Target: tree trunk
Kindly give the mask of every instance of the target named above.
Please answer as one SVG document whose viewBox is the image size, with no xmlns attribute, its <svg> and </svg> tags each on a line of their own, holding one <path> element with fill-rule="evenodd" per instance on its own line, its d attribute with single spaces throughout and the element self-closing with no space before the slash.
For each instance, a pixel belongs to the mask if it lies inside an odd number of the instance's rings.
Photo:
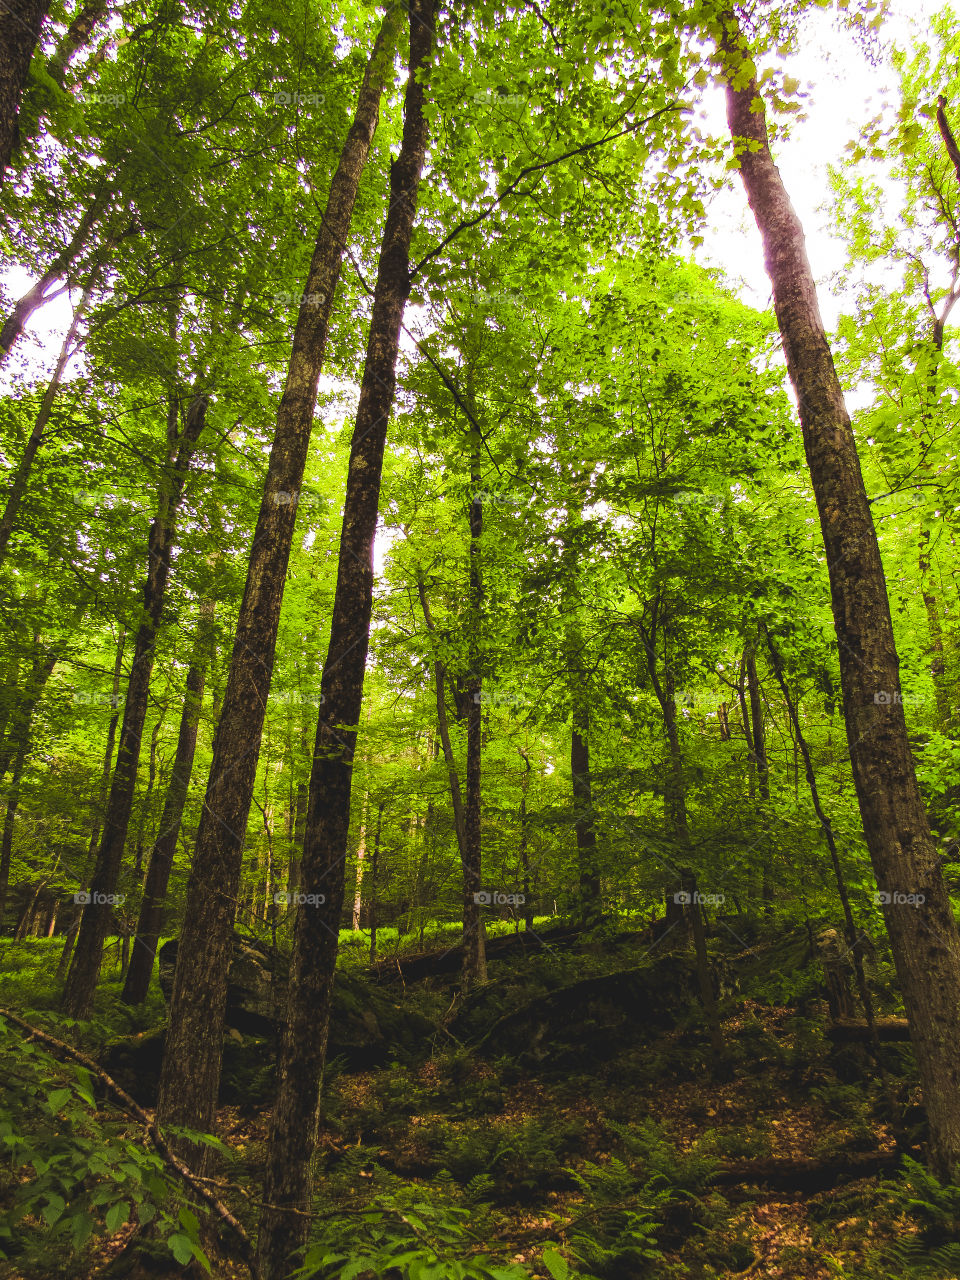
<svg viewBox="0 0 960 1280">
<path fill-rule="evenodd" d="M 354 932 L 360 931 L 360 922 L 362 907 L 363 867 L 365 854 L 366 832 L 366 821 L 369 792 L 365 790 L 363 800 L 357 851 L 357 859 L 356 878 L 352 920 L 352 928 Z"/>
<path fill-rule="evenodd" d="M 156 640 L 177 529 L 177 516 L 187 471 L 205 423 L 207 395 L 196 395 L 188 410 L 182 432 L 177 433 L 177 399 L 173 396 L 168 428 L 168 469 L 162 478 L 158 512 L 151 523 L 148 542 L 147 575 L 143 590 L 143 613 L 136 637 L 124 708 L 118 754 L 104 820 L 103 833 L 90 886 L 91 900 L 85 905 L 61 1004 L 64 1013 L 77 1019 L 88 1016 L 97 984 L 103 947 L 112 914 L 111 906 L 102 899 L 116 891 L 134 796 L 143 729 L 147 711 Z"/>
<path fill-rule="evenodd" d="M 192 772 L 207 664 L 213 637 L 213 601 L 204 603 L 186 680 L 186 691 L 174 761 L 167 789 L 158 835 L 151 851 L 131 960 L 121 998 L 128 1004 L 142 1003 L 147 995 L 158 941 L 165 923 L 167 887 L 178 840 Z"/>
<path fill-rule="evenodd" d="M 0 6 L 0 187 L 2 187 L 6 170 L 10 165 L 13 153 L 19 141 L 18 118 L 22 96 L 27 80 L 31 61 L 49 5 L 49 0 L 4 0 Z"/>
<path fill-rule="evenodd" d="M 32 315 L 43 305 L 66 290 L 70 286 L 64 285 L 47 296 L 47 290 L 68 271 L 86 245 L 92 230 L 109 205 L 114 193 L 111 189 L 99 185 L 69 242 L 44 271 L 39 280 L 19 298 L 0 330 L 0 365 L 4 361 L 22 334 Z"/>
<path fill-rule="evenodd" d="M 883 909 L 918 1064 L 930 1128 L 932 1166 L 942 1180 L 960 1177 L 960 942 L 920 794 L 903 711 L 898 662 L 882 564 L 852 430 L 821 319 L 802 229 L 769 150 L 764 111 L 754 68 L 733 14 L 727 16 L 721 50 L 729 82 L 726 90 L 728 119 L 749 201 L 761 233 L 789 374 L 796 390 L 805 449 L 820 518 L 830 577 L 850 757 L 866 840 L 879 887 L 892 895 Z M 924 894 L 919 908 L 893 895 Z"/>
<path fill-rule="evenodd" d="M 28 750 L 28 744 L 25 740 L 20 746 L 14 764 L 6 799 L 6 809 L 0 844 L 0 930 L 2 925 L 6 902 L 12 853 L 13 833 L 19 801 L 20 785 Z"/>
<path fill-rule="evenodd" d="M 287 1012 L 279 1070 L 279 1088 L 270 1131 L 265 1186 L 258 1249 L 262 1280 L 276 1280 L 287 1271 L 289 1255 L 306 1241 L 310 1200 L 310 1161 L 315 1147 L 319 1108 L 319 1088 L 325 1055 L 344 890 L 344 859 L 348 834 L 353 754 L 360 715 L 373 595 L 373 545 L 377 522 L 383 455 L 395 391 L 395 370 L 403 313 L 409 290 L 409 252 L 427 136 L 423 77 L 432 52 L 434 0 L 414 0 L 410 10 L 410 52 L 401 151 L 391 167 L 389 202 L 381 248 L 368 343 L 348 473 L 337 580 L 328 652 L 321 685 L 323 696 L 314 753 L 302 871 L 304 890 L 326 896 L 322 906 L 301 905 L 296 915 Z"/>
<path fill-rule="evenodd" d="M 466 753 L 464 826 L 465 842 L 463 865 L 463 930 L 462 989 L 467 991 L 486 982 L 487 976 L 484 920 L 477 897 L 482 887 L 481 777 L 482 763 L 482 711 L 481 638 L 483 589 L 480 566 L 480 544 L 483 526 L 483 503 L 477 495 L 481 485 L 479 447 L 477 443 L 471 455 L 471 492 L 473 496 L 469 506 L 470 547 L 469 552 L 469 579 L 471 672 L 466 691 L 467 749 Z"/>
<path fill-rule="evenodd" d="M 370 868 L 370 884 L 368 898 L 370 936 L 369 961 L 371 965 L 375 963 L 377 947 L 377 879 L 383 811 L 386 803 L 381 801 L 378 808 L 377 824 L 375 834 L 374 846 Z"/>
<path fill-rule="evenodd" d="M 66 366 L 73 353 L 79 326 L 88 306 L 98 271 L 95 270 L 74 312 L 57 360 L 53 374 L 44 393 L 32 430 L 18 464 L 11 477 L 0 525 L 0 566 L 4 562 L 14 523 L 27 488 L 34 461 L 40 446 Z"/>
<path fill-rule="evenodd" d="M 254 537 L 224 699 L 214 739 L 212 761 L 187 893 L 190 905 L 178 948 L 165 1057 L 161 1073 L 157 1113 L 160 1123 L 207 1129 L 213 1114 L 219 1083 L 229 962 L 243 848 L 274 662 L 279 618 L 299 494 L 306 462 L 331 311 L 358 186 L 376 128 L 382 87 L 391 67 L 400 6 L 388 9 L 365 73 L 354 122 L 346 138 L 319 231 L 301 305 Z M 196 1150 L 184 1149 L 186 1159 L 197 1159 Z M 182 1063 L 192 1064 L 184 1079 Z"/>
<path fill-rule="evenodd" d="M 48 74 L 62 87 L 67 67 L 78 51 L 89 44 L 95 28 L 109 12 L 108 0 L 86 0 L 74 16 L 56 51 L 47 64 Z"/>
<path fill-rule="evenodd" d="M 438 658 L 433 664 L 437 711 L 438 731 L 448 775 L 459 855 L 464 867 L 466 860 L 466 833 L 465 814 L 460 783 L 449 730 L 445 692 L 447 676 L 444 664 Z M 417 583 L 419 596 L 427 630 L 432 633 L 434 629 L 430 607 L 422 577 L 418 572 Z"/>
<path fill-rule="evenodd" d="M 519 813 L 520 838 L 519 843 L 519 858 L 523 879 L 524 908 L 523 912 L 525 931 L 532 931 L 534 927 L 534 915 L 532 902 L 530 876 L 528 846 L 529 840 L 527 804 L 531 767 L 528 755 L 521 749 L 520 754 L 524 764 L 524 771 L 521 782 L 521 799 Z"/>
</svg>

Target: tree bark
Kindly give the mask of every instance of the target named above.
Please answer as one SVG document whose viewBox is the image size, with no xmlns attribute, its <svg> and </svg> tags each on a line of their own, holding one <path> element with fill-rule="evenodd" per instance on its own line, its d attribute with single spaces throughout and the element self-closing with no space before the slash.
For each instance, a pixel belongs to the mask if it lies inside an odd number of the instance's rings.
<svg viewBox="0 0 960 1280">
<path fill-rule="evenodd" d="M 44 393 L 32 430 L 18 464 L 11 478 L 2 516 L 0 520 L 0 566 L 4 562 L 14 523 L 27 488 L 34 461 L 40 446 L 67 363 L 72 356 L 80 323 L 88 307 L 98 270 L 95 270 L 74 312 L 51 378 Z"/>
<path fill-rule="evenodd" d="M 0 0 L 0 186 L 1 188 L 14 151 L 19 142 L 18 118 L 23 92 L 27 82 L 30 65 L 51 0 Z"/>
<path fill-rule="evenodd" d="M 165 923 L 167 887 L 178 840 L 192 772 L 206 671 L 213 635 L 213 601 L 203 605 L 186 680 L 186 694 L 183 706 L 174 761 L 165 799 L 158 835 L 151 851 L 132 955 L 122 995 L 124 1002 L 132 1004 L 142 1003 L 147 995 L 158 941 Z"/>
<path fill-rule="evenodd" d="M 110 6 L 107 0 L 85 0 L 73 18 L 55 53 L 47 63 L 47 71 L 54 80 L 62 86 L 67 68 L 75 55 L 90 42 L 95 28 L 107 14 Z"/>
<path fill-rule="evenodd" d="M 39 280 L 18 299 L 0 330 L 0 365 L 4 361 L 22 334 L 32 315 L 46 302 L 62 293 L 68 286 L 63 286 L 48 296 L 46 291 L 68 271 L 86 246 L 93 228 L 107 209 L 114 194 L 112 190 L 103 186 L 99 186 L 68 243 L 43 272 Z"/>
<path fill-rule="evenodd" d="M 321 685 L 323 696 L 314 753 L 302 871 L 305 892 L 326 895 L 322 906 L 300 905 L 296 915 L 287 1012 L 279 1070 L 279 1088 L 270 1131 L 263 1209 L 257 1255 L 263 1280 L 276 1280 L 287 1271 L 289 1255 L 306 1241 L 310 1200 L 310 1161 L 315 1147 L 319 1110 L 319 1088 L 325 1055 L 344 890 L 344 863 L 348 835 L 353 756 L 360 714 L 373 594 L 373 553 L 386 434 L 395 394 L 396 363 L 403 312 L 409 292 L 409 251 L 427 139 L 423 76 L 432 54 L 434 0 L 413 0 L 410 10 L 410 50 L 401 151 L 391 167 L 390 192 L 349 468 L 329 647 Z"/>
<path fill-rule="evenodd" d="M 487 975 L 484 919 L 476 896 L 482 888 L 482 836 L 481 813 L 482 752 L 482 706 L 481 641 L 483 590 L 480 561 L 480 546 L 483 528 L 483 503 L 477 495 L 481 484 L 479 449 L 479 440 L 471 453 L 471 501 L 469 507 L 469 583 L 471 672 L 466 691 L 467 748 L 466 752 L 464 825 L 465 841 L 463 864 L 463 928 L 462 989 L 467 991 L 486 982 Z"/>
<path fill-rule="evenodd" d="M 726 15 L 720 47 L 727 84 L 727 116 L 747 194 L 762 237 L 789 374 L 797 394 L 804 444 L 826 549 L 837 638 L 848 743 L 865 836 L 879 886 L 892 894 L 883 911 L 912 1035 L 930 1126 L 930 1158 L 940 1178 L 954 1181 L 960 1173 L 960 942 L 919 790 L 903 712 L 898 660 L 881 559 L 853 433 L 820 315 L 814 280 L 806 253 L 802 228 L 772 158 L 755 68 L 734 15 Z M 892 893 L 925 895 L 921 906 L 896 901 Z"/>
<path fill-rule="evenodd" d="M 162 478 L 157 514 L 151 523 L 148 541 L 147 575 L 143 590 L 143 615 L 136 634 L 133 659 L 129 676 L 118 753 L 103 826 L 103 834 L 90 886 L 91 900 L 85 905 L 61 1006 L 66 1015 L 80 1019 L 89 1015 L 99 974 L 102 952 L 112 913 L 111 905 L 95 898 L 115 894 L 133 802 L 157 636 L 177 529 L 177 515 L 189 466 L 206 421 L 207 396 L 200 393 L 190 403 L 182 431 L 178 432 L 177 398 L 173 396 L 168 427 L 168 465 Z"/>
<path fill-rule="evenodd" d="M 391 67 L 400 6 L 388 10 L 365 72 L 354 122 L 346 138 L 319 231 L 301 305 L 254 538 L 222 709 L 214 738 L 213 756 L 187 893 L 188 909 L 178 950 L 157 1112 L 160 1123 L 207 1129 L 212 1118 L 219 1084 L 228 973 L 242 854 L 275 655 L 279 618 L 299 493 L 306 462 L 331 311 L 359 182 L 378 121 L 381 92 Z M 185 1078 L 182 1064 L 191 1064 Z"/>
</svg>

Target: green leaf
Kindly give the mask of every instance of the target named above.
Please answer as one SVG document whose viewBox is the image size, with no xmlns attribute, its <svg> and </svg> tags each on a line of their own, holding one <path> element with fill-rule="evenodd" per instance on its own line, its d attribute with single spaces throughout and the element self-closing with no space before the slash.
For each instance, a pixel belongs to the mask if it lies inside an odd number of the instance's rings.
<svg viewBox="0 0 960 1280">
<path fill-rule="evenodd" d="M 568 1262 L 555 1249 L 549 1248 L 544 1250 L 542 1260 L 545 1266 L 553 1280 L 567 1280 L 570 1274 Z"/>
</svg>

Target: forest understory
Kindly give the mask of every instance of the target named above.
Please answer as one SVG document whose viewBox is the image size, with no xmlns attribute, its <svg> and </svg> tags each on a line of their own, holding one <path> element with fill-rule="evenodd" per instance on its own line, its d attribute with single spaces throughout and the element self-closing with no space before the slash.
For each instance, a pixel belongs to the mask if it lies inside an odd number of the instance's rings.
<svg viewBox="0 0 960 1280">
<path fill-rule="evenodd" d="M 262 1280 L 701 1280 L 738 1277 L 960 1280 L 960 469 L 953 431 L 960 426 L 960 14 L 928 0 L 44 0 L 0 0 L 0 1280 L 230 1276 Z"/>
</svg>

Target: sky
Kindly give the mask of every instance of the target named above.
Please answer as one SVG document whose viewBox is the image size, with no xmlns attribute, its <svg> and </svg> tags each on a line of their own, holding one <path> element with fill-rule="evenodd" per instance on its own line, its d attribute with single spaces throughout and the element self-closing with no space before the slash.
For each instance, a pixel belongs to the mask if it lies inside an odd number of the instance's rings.
<svg viewBox="0 0 960 1280">
<path fill-rule="evenodd" d="M 845 301 L 833 293 L 832 278 L 844 266 L 845 247 L 832 229 L 829 208 L 828 168 L 844 159 L 844 148 L 886 100 L 894 100 L 896 77 L 888 64 L 871 66 L 850 35 L 842 31 L 830 11 L 815 10 L 808 16 L 798 52 L 785 69 L 811 91 L 805 105 L 805 118 L 793 124 L 790 137 L 777 146 L 776 159 L 805 230 L 808 252 L 819 288 L 821 308 L 828 330 L 834 326 Z M 728 185 L 709 199 L 703 245 L 695 255 L 702 264 L 720 267 L 745 302 L 764 310 L 770 305 L 770 288 L 764 269 L 760 239 L 738 178 L 733 174 Z M 71 313 L 66 295 L 36 313 L 23 340 L 21 355 L 31 350 L 39 368 L 51 371 Z M 942 6 L 932 0 L 890 0 L 889 16 L 882 33 L 884 39 L 906 47 L 914 33 L 924 36 L 929 16 Z M 709 128 L 721 136 L 725 131 L 723 96 L 719 89 L 708 90 L 704 104 Z M 31 282 L 24 271 L 12 268 L 1 275 L 13 295 L 18 297 Z"/>
<path fill-rule="evenodd" d="M 817 282 L 822 314 L 828 331 L 834 327 L 843 307 L 843 294 L 835 296 L 832 279 L 845 263 L 845 247 L 831 225 L 828 169 L 843 161 L 846 145 L 879 110 L 882 102 L 897 102 L 896 74 L 887 62 L 874 67 L 829 11 L 815 10 L 808 15 L 798 51 L 786 69 L 800 80 L 811 96 L 805 101 L 805 118 L 793 124 L 789 138 L 776 146 L 776 161 L 804 229 L 810 261 Z M 744 301 L 762 310 L 772 305 L 770 286 L 765 272 L 760 237 L 738 178 L 712 197 L 707 210 L 708 223 L 697 259 L 705 265 L 721 267 Z M 880 36 L 887 42 L 908 48 L 914 36 L 925 37 L 930 16 L 944 6 L 931 0 L 890 0 L 890 12 Z M 707 119 L 713 131 L 722 135 L 726 129 L 722 91 L 715 89 L 706 98 Z"/>
</svg>

